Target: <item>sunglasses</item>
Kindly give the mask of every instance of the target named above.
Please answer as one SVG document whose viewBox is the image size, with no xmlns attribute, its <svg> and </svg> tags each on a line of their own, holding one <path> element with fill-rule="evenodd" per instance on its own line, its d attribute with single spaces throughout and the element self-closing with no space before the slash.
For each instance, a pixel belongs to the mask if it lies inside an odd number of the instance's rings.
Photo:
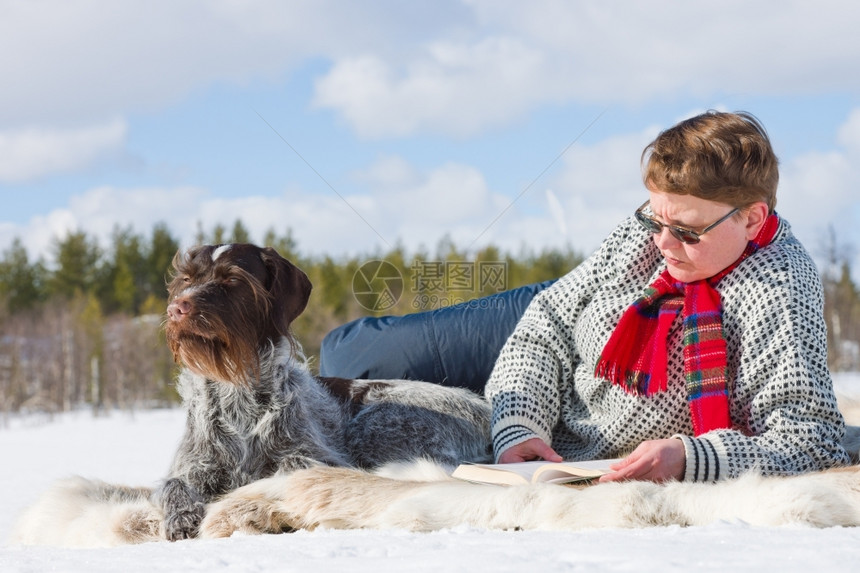
<svg viewBox="0 0 860 573">
<path fill-rule="evenodd" d="M 635 216 L 640 225 L 648 231 L 654 234 L 660 234 L 665 226 L 676 239 L 686 244 L 696 244 L 700 242 L 700 237 L 720 224 L 739 211 L 739 208 L 735 208 L 722 217 L 699 232 L 694 231 L 686 228 L 663 223 L 647 215 L 643 212 L 644 208 L 649 205 L 650 200 L 642 204 L 635 212 Z"/>
</svg>

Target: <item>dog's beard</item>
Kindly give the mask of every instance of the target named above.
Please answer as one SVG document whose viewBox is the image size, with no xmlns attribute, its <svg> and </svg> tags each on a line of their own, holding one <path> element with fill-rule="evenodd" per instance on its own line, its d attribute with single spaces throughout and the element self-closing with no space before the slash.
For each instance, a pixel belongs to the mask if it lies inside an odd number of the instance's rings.
<svg viewBox="0 0 860 573">
<path fill-rule="evenodd" d="M 260 374 L 259 354 L 255 346 L 237 337 L 231 342 L 220 338 L 188 333 L 168 333 L 168 343 L 176 360 L 192 371 L 208 379 L 221 382 L 240 385 L 250 385 Z"/>
<path fill-rule="evenodd" d="M 210 380 L 237 385 L 252 385 L 261 376 L 260 348 L 268 345 L 271 334 L 270 300 L 263 294 L 255 293 L 252 303 L 248 303 L 249 297 L 232 297 L 202 296 L 193 301 L 194 312 L 180 320 L 167 320 L 165 327 L 166 338 L 176 360 L 192 371 Z"/>
</svg>

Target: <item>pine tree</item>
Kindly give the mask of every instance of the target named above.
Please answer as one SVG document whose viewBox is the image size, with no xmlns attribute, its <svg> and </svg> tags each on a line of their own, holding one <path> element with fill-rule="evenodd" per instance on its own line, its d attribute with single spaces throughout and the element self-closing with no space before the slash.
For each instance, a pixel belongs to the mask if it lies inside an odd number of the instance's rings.
<svg viewBox="0 0 860 573">
<path fill-rule="evenodd" d="M 48 284 L 49 292 L 53 295 L 58 295 L 70 300 L 76 294 L 87 293 L 93 291 L 99 278 L 101 252 L 95 240 L 89 238 L 85 232 L 70 233 L 65 239 L 55 239 L 53 245 L 54 256 L 56 268 L 51 275 Z"/>
<path fill-rule="evenodd" d="M 172 261 L 179 248 L 179 241 L 172 236 L 165 223 L 159 223 L 154 226 L 147 255 L 146 266 L 147 270 L 146 285 L 146 293 L 142 300 L 150 302 L 147 306 L 151 309 L 153 305 L 152 298 L 154 297 L 156 301 L 166 300 L 166 285 L 168 281 L 168 276 Z M 164 306 L 156 302 L 157 306 Z"/>
<path fill-rule="evenodd" d="M 27 252 L 20 240 L 17 236 L 8 250 L 4 252 L 0 265 L 0 300 L 5 300 L 8 312 L 13 313 L 32 309 L 45 298 L 44 286 L 45 276 L 44 266 L 40 263 L 30 264 Z"/>
<path fill-rule="evenodd" d="M 235 243 L 251 243 L 250 233 L 249 232 L 240 219 L 237 219 L 234 224 L 232 232 L 230 238 L 228 242 Z"/>
</svg>

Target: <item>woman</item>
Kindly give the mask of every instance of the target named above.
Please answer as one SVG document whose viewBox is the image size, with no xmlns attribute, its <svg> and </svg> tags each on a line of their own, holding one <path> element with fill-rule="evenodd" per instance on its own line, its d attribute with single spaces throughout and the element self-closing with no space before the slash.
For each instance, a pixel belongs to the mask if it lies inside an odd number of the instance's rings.
<svg viewBox="0 0 860 573">
<path fill-rule="evenodd" d="M 737 476 L 753 468 L 765 474 L 791 474 L 849 463 L 841 442 L 844 430 L 826 363 L 827 355 L 821 282 L 812 260 L 775 211 L 778 165 L 765 131 L 750 114 L 709 112 L 686 120 L 660 134 L 643 152 L 643 179 L 650 196 L 632 217 L 620 224 L 588 260 L 535 297 L 502 349 L 484 392 L 493 404 L 492 433 L 498 462 L 625 457 L 602 481 L 630 479 L 710 481 Z"/>
</svg>

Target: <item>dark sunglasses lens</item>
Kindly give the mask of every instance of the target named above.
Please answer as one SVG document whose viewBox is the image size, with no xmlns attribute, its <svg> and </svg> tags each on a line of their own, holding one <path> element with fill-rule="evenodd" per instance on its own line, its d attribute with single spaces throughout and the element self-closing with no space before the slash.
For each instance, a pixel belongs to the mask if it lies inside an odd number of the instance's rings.
<svg viewBox="0 0 860 573">
<path fill-rule="evenodd" d="M 661 234 L 664 225 L 641 212 L 642 211 L 636 211 L 635 216 L 640 225 L 648 231 L 654 234 Z M 665 225 L 676 239 L 687 244 L 696 244 L 700 242 L 699 236 L 694 232 L 681 228 Z"/>
<path fill-rule="evenodd" d="M 673 227 L 669 227 L 670 231 L 675 238 L 684 243 L 689 244 L 697 244 L 700 240 L 698 236 L 694 233 L 686 230 Z"/>
<path fill-rule="evenodd" d="M 636 212 L 635 214 L 638 221 L 642 226 L 644 228 L 648 231 L 655 234 L 660 233 L 662 229 L 662 225 L 658 222 L 652 219 L 644 214 L 640 212 Z"/>
</svg>

